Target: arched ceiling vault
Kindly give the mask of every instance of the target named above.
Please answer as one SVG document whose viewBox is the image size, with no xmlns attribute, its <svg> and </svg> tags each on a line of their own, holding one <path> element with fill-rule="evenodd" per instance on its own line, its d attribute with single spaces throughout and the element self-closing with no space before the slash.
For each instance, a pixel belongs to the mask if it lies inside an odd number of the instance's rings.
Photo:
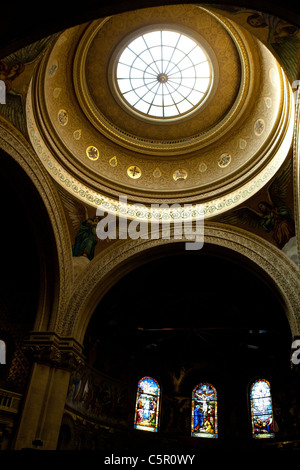
<svg viewBox="0 0 300 470">
<path fill-rule="evenodd" d="M 244 28 L 219 11 L 201 6 L 181 4 L 136 10 L 82 24 L 62 32 L 44 55 L 30 84 L 26 104 L 27 127 L 30 140 L 37 154 L 56 182 L 83 204 L 117 215 L 126 214 L 127 218 L 137 218 L 146 221 L 162 218 L 154 211 L 152 205 L 165 203 L 169 206 L 163 209 L 163 217 L 173 219 L 172 204 L 192 205 L 188 213 L 179 211 L 179 217 L 206 218 L 220 214 L 246 201 L 269 182 L 289 155 L 293 132 L 293 100 L 291 87 L 282 68 L 267 48 Z M 184 119 L 162 122 L 146 121 L 124 108 L 112 92 L 110 72 L 112 57 L 129 35 L 144 27 L 166 26 L 178 28 L 199 39 L 210 57 L 213 71 L 213 87 L 203 106 Z M 119 197 L 126 196 L 125 202 Z"/>
</svg>

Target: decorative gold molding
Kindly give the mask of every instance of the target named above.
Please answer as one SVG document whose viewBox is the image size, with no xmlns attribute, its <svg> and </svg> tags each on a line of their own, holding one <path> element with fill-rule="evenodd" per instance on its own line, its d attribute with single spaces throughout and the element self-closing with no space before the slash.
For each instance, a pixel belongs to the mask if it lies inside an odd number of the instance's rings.
<svg viewBox="0 0 300 470">
<path fill-rule="evenodd" d="M 292 143 L 294 120 L 294 109 L 291 105 L 291 95 L 286 82 L 286 103 L 281 117 L 282 121 L 272 143 L 265 149 L 265 155 L 263 161 L 267 162 L 263 168 L 259 171 L 260 161 L 256 174 L 244 184 L 239 180 L 243 180 L 243 176 L 226 185 L 222 189 L 222 195 L 218 197 L 217 193 L 207 194 L 209 201 L 198 197 L 198 201 L 194 199 L 182 200 L 192 206 L 192 219 L 195 220 L 200 217 L 210 218 L 235 207 L 248 199 L 264 186 L 275 174 L 287 157 Z M 32 108 L 31 85 L 27 97 L 27 121 L 29 137 L 36 152 L 48 171 L 55 180 L 74 196 L 86 204 L 118 216 L 127 214 L 128 219 L 138 218 L 142 221 L 148 221 L 157 216 L 157 212 L 153 213 L 151 207 L 145 205 L 144 214 L 141 210 L 141 206 L 135 203 L 128 203 L 124 204 L 116 198 L 109 197 L 94 190 L 66 170 L 49 150 L 35 121 L 34 112 Z M 164 217 L 168 217 L 172 223 L 172 209 L 164 208 Z M 168 204 L 182 203 L 179 197 L 175 200 L 169 200 Z M 152 202 L 157 204 L 163 202 L 152 198 Z M 186 213 L 182 215 L 186 218 Z"/>
<path fill-rule="evenodd" d="M 245 45 L 245 39 L 242 34 L 241 30 L 237 28 L 227 19 L 213 13 L 209 10 L 198 6 L 198 9 L 215 18 L 224 26 L 232 39 L 239 55 L 241 68 L 240 90 L 232 107 L 223 119 L 209 130 L 180 139 L 158 139 L 142 137 L 135 135 L 123 130 L 108 119 L 95 105 L 89 92 L 85 72 L 87 56 L 90 47 L 97 34 L 110 18 L 106 18 L 100 22 L 96 20 L 90 24 L 85 31 L 76 51 L 74 58 L 74 67 L 73 78 L 76 95 L 81 107 L 94 125 L 102 133 L 110 139 L 127 148 L 139 152 L 153 154 L 159 154 L 181 155 L 191 151 L 203 147 L 204 142 L 214 140 L 216 135 L 219 137 L 223 132 L 227 131 L 229 126 L 238 118 L 247 98 L 250 86 L 251 61 Z M 217 61 L 211 48 L 206 42 L 204 38 L 201 39 L 209 50 L 216 73 L 218 77 L 218 66 Z M 185 30 L 182 24 L 177 24 L 179 29 Z M 199 34 L 194 31 L 194 35 Z"/>
<path fill-rule="evenodd" d="M 158 249 L 162 249 L 170 244 L 181 243 L 188 240 L 184 239 L 180 240 L 171 237 L 170 239 L 132 240 L 127 240 L 119 242 L 106 249 L 102 256 L 95 258 L 75 280 L 65 320 L 65 335 L 73 336 L 78 342 L 82 343 L 85 331 L 92 314 L 102 297 L 112 285 L 128 272 L 144 263 L 148 256 L 156 256 Z M 276 286 L 278 292 L 282 299 L 293 337 L 299 335 L 300 331 L 300 270 L 285 254 L 271 244 L 256 235 L 247 232 L 243 230 L 216 223 L 208 222 L 204 227 L 204 243 L 222 247 L 242 255 L 246 262 L 251 262 L 263 271 L 272 284 Z"/>
<path fill-rule="evenodd" d="M 37 154 L 56 182 L 85 204 L 118 215 L 128 209 L 128 218 L 135 218 L 135 204 L 146 204 L 144 220 L 153 218 L 150 208 L 151 204 L 191 204 L 196 211 L 196 205 L 203 204 L 203 213 L 206 218 L 216 215 L 243 203 L 265 185 L 280 167 L 289 151 L 290 143 L 289 123 L 294 118 L 289 112 L 290 95 L 289 86 L 281 69 L 270 52 L 247 32 L 238 27 L 236 32 L 230 20 L 213 20 L 221 32 L 226 28 L 226 38 L 233 34 L 238 35 L 238 54 L 231 39 L 233 57 L 232 62 L 236 63 L 238 55 L 245 64 L 239 96 L 234 104 L 240 103 L 240 109 L 233 120 L 230 113 L 233 108 L 229 107 L 222 120 L 226 128 L 223 133 L 217 122 L 208 145 L 196 151 L 186 154 L 165 154 L 149 155 L 125 148 L 97 131 L 80 105 L 80 93 L 76 95 L 72 82 L 79 83 L 84 50 L 89 47 L 84 41 L 98 41 L 97 51 L 101 50 L 102 42 L 106 54 L 101 63 L 101 54 L 96 63 L 90 58 L 89 68 L 95 70 L 90 88 L 97 90 L 104 108 L 103 112 L 107 112 L 106 100 L 112 99 L 108 89 L 97 89 L 97 73 L 106 78 L 107 57 L 126 32 L 127 25 L 133 28 L 126 14 L 116 17 L 113 27 L 109 26 L 110 19 L 100 20 L 73 28 L 62 33 L 53 48 L 47 51 L 34 73 L 27 98 L 26 111 L 29 138 Z M 68 112 L 68 124 L 63 126 L 56 120 L 59 109 Z M 187 128 L 182 135 L 189 135 L 191 123 L 197 127 L 200 120 L 200 113 L 195 123 L 194 118 L 182 122 Z M 127 169 L 133 165 L 140 169 L 140 179 L 128 177 Z M 128 207 L 120 205 L 118 199 L 120 194 L 126 194 L 130 203 Z M 185 170 L 187 178 L 173 179 L 174 172 L 181 168 Z M 265 124 L 263 133 L 255 131 L 255 123 L 262 118 Z M 268 73 L 271 67 L 275 73 L 278 86 L 273 87 Z M 223 78 L 223 85 L 230 88 L 230 67 Z M 225 153 L 232 157 L 222 165 L 218 160 Z M 87 154 L 86 149 L 91 146 L 99 150 L 95 155 Z M 154 126 L 148 132 L 148 137 L 155 136 L 159 126 Z M 116 39 L 115 35 L 120 20 L 123 29 Z M 53 100 L 53 91 L 60 87 L 62 92 Z M 90 33 L 104 28 L 103 37 Z M 54 63 L 58 66 L 54 75 L 48 75 Z M 115 104 L 112 119 L 118 115 L 119 107 Z M 219 103 L 212 102 L 214 116 Z M 140 23 L 147 20 L 146 14 L 141 16 Z M 212 15 L 206 14 L 206 21 L 212 21 Z M 72 68 L 74 56 L 78 64 Z M 135 130 L 139 123 L 135 121 Z"/>
</svg>

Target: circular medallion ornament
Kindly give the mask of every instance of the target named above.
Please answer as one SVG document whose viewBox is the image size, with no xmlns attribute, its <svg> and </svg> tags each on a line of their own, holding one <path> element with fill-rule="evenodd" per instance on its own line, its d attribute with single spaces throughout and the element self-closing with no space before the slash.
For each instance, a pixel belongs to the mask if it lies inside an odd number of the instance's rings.
<svg viewBox="0 0 300 470">
<path fill-rule="evenodd" d="M 86 150 L 86 154 L 89 159 L 95 161 L 99 158 L 99 150 L 94 146 L 88 146 Z"/>
<path fill-rule="evenodd" d="M 181 181 L 186 179 L 187 177 L 187 171 L 183 169 L 177 169 L 173 174 L 173 179 L 176 181 Z"/>
<path fill-rule="evenodd" d="M 254 129 L 255 135 L 259 136 L 263 133 L 265 128 L 265 124 L 263 119 L 259 119 L 255 122 L 254 127 Z"/>
<path fill-rule="evenodd" d="M 140 178 L 141 174 L 141 172 L 140 168 L 134 165 L 131 165 L 127 170 L 127 174 L 130 178 L 135 179 L 136 179 Z"/>
<path fill-rule="evenodd" d="M 207 165 L 203 162 L 202 163 L 201 162 L 199 166 L 199 170 L 202 174 L 203 173 L 207 170 Z"/>
<path fill-rule="evenodd" d="M 229 165 L 231 161 L 231 155 L 228 153 L 223 153 L 220 157 L 218 161 L 218 166 L 222 168 L 223 168 Z"/>
<path fill-rule="evenodd" d="M 68 121 L 68 114 L 66 110 L 62 109 L 58 111 L 58 119 L 59 123 L 63 126 L 67 125 Z"/>
</svg>

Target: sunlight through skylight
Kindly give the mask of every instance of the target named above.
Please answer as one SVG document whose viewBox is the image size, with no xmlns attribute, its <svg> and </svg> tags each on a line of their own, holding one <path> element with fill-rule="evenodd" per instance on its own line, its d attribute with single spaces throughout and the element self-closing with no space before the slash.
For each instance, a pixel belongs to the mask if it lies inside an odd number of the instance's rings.
<svg viewBox="0 0 300 470">
<path fill-rule="evenodd" d="M 181 33 L 167 30 L 159 30 L 143 34 L 132 41 L 121 53 L 116 70 L 117 82 L 121 95 L 126 102 L 137 111 L 149 117 L 164 118 L 179 117 L 195 109 L 202 102 L 209 92 L 211 81 L 211 67 L 207 56 L 198 43 Z"/>
</svg>

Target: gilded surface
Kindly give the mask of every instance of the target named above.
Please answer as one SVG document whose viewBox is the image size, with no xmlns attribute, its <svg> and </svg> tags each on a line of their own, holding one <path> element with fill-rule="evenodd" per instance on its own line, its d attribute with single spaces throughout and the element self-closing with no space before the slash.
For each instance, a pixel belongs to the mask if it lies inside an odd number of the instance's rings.
<svg viewBox="0 0 300 470">
<path fill-rule="evenodd" d="M 248 196 L 262 187 L 257 181 L 269 179 L 280 164 L 276 156 L 279 150 L 278 128 L 284 135 L 289 119 L 285 105 L 288 95 L 286 82 L 276 61 L 266 48 L 244 31 L 238 30 L 226 20 L 223 24 L 220 20 L 196 7 L 184 6 L 171 8 L 169 21 L 183 22 L 185 27 L 200 28 L 205 40 L 214 51 L 218 66 L 217 87 L 213 98 L 203 110 L 178 126 L 146 126 L 148 134 L 144 134 L 145 124 L 129 115 L 124 116 L 123 111 L 113 99 L 106 79 L 109 55 L 124 35 L 129 23 L 133 27 L 158 21 L 156 9 L 147 10 L 147 21 L 143 10 L 120 15 L 70 29 L 61 34 L 53 48 L 45 57 L 31 86 L 27 101 L 27 123 L 31 140 L 47 169 L 54 174 L 57 181 L 83 200 L 87 198 L 91 205 L 95 207 L 103 203 L 113 211 L 117 211 L 116 198 L 125 192 L 134 201 L 205 203 L 207 214 L 227 208 L 241 200 L 241 194 Z M 137 137 L 134 148 L 129 148 L 114 134 L 98 128 L 86 104 L 90 98 L 99 112 L 109 114 L 109 118 L 117 129 L 122 124 L 127 131 L 135 128 Z M 147 154 L 148 148 L 139 143 L 139 139 L 148 139 L 163 130 L 167 133 L 179 132 L 178 141 L 171 144 L 167 152 L 156 148 L 153 154 Z M 201 132 L 208 121 L 211 128 L 201 135 L 198 150 L 191 148 L 189 138 L 183 143 L 179 140 L 197 129 Z M 139 177 L 132 178 L 128 173 L 128 167 L 139 167 Z M 34 122 L 35 106 L 43 116 L 43 122 Z M 185 178 L 173 177 L 179 169 L 184 169 Z M 222 44 L 230 44 L 225 54 Z M 80 89 L 83 76 L 86 87 Z M 215 99 L 219 91 L 223 98 Z M 280 149 L 280 162 L 284 159 Z M 181 7 L 187 12 L 182 16 Z M 100 78 L 96 87 L 96 76 Z M 220 109 L 223 118 L 220 123 Z M 75 88 L 69 84 L 73 81 Z M 237 83 L 242 85 L 238 90 Z M 258 177 L 263 170 L 262 178 Z"/>
</svg>

